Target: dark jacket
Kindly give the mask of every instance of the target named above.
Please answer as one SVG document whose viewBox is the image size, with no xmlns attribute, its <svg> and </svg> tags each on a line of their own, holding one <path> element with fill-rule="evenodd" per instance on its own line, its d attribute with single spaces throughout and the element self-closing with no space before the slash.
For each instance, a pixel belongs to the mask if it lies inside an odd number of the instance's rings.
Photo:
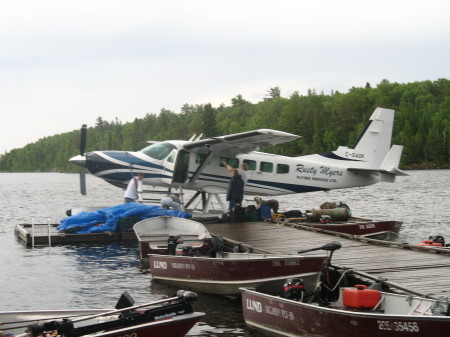
<svg viewBox="0 0 450 337">
<path fill-rule="evenodd" d="M 228 201 L 233 200 L 242 200 L 244 196 L 244 181 L 243 181 L 241 176 L 239 175 L 235 175 L 231 177 L 228 187 L 226 200 Z"/>
</svg>

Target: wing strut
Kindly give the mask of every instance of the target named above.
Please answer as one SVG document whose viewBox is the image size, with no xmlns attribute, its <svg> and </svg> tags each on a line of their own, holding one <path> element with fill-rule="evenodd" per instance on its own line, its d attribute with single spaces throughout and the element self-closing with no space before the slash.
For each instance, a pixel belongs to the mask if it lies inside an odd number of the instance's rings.
<svg viewBox="0 0 450 337">
<path fill-rule="evenodd" d="M 206 155 L 202 155 L 202 160 L 200 164 L 192 176 L 189 181 L 191 183 L 195 183 L 200 175 L 203 171 L 204 168 L 207 164 L 209 160 L 213 153 L 210 149 Z"/>
<path fill-rule="evenodd" d="M 223 212 L 227 212 L 227 208 L 220 197 L 219 194 L 215 193 L 209 193 L 202 191 L 197 191 L 195 195 L 188 201 L 185 207 L 186 210 L 198 197 L 201 197 L 202 205 L 202 211 L 203 213 L 207 213 L 212 203 L 211 199 L 214 196 L 220 205 L 222 209 Z"/>
</svg>

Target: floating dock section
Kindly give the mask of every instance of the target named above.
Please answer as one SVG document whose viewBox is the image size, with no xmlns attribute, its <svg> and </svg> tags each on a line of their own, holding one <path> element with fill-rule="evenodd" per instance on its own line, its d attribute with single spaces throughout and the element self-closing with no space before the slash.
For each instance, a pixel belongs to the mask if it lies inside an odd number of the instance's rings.
<svg viewBox="0 0 450 337">
<path fill-rule="evenodd" d="M 98 243 L 127 242 L 138 242 L 134 231 L 108 232 L 83 234 L 61 233 L 56 228 L 60 224 L 18 224 L 15 228 L 16 237 L 28 247 L 39 246 L 46 246 L 66 244 Z"/>
<path fill-rule="evenodd" d="M 320 231 L 290 224 L 282 225 L 269 222 L 245 222 L 247 223 L 206 225 L 211 234 L 222 236 L 266 252 L 280 254 L 295 254 L 299 251 L 319 247 L 331 241 L 339 241 L 343 247 L 333 253 L 333 265 L 358 271 L 369 276 L 387 278 L 389 282 L 412 293 L 435 297 L 446 296 L 450 299 L 450 250 L 424 247 L 402 243 L 368 239 L 346 234 Z M 321 250 L 304 254 L 325 254 Z"/>
</svg>

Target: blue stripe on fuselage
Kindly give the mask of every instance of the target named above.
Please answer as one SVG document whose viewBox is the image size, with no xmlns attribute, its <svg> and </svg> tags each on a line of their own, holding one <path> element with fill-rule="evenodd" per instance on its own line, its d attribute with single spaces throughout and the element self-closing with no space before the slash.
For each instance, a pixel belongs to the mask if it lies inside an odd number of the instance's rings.
<svg viewBox="0 0 450 337">
<path fill-rule="evenodd" d="M 101 174 L 102 171 L 129 169 L 138 166 L 160 170 L 163 168 L 162 166 L 143 160 L 132 155 L 128 152 L 118 151 L 105 151 L 101 153 L 112 158 L 112 159 L 122 162 L 120 163 L 116 163 L 102 156 L 95 152 L 86 155 L 86 167 L 92 174 L 97 175 Z"/>
<path fill-rule="evenodd" d="M 323 191 L 327 189 L 318 187 L 301 185 L 268 181 L 262 180 L 248 179 L 247 186 L 251 188 L 264 188 L 269 190 L 268 193 L 269 195 L 271 190 L 274 193 L 282 191 L 290 191 L 293 193 L 303 193 L 308 192 Z M 201 174 L 198 180 L 204 181 L 217 182 L 227 184 L 230 178 L 231 177 L 218 175 L 208 174 Z"/>
<path fill-rule="evenodd" d="M 274 182 L 269 181 L 249 180 L 248 185 L 251 183 L 252 185 L 255 184 L 255 187 L 269 189 L 269 186 L 272 190 L 277 191 L 286 190 L 295 193 L 300 193 L 320 191 L 326 190 L 327 189 L 311 186 L 309 186 L 293 184 Z"/>
<path fill-rule="evenodd" d="M 104 151 L 102 153 L 114 159 L 127 163 L 134 165 L 138 165 L 157 169 L 162 169 L 162 166 L 160 165 L 155 164 L 149 161 L 144 160 L 133 155 L 132 152 L 116 151 Z"/>
<path fill-rule="evenodd" d="M 125 182 L 129 180 L 130 180 L 133 175 L 130 171 L 124 171 L 120 172 L 116 172 L 98 176 L 103 179 L 108 180 L 120 182 Z M 148 173 L 144 173 L 144 178 L 147 179 L 156 179 L 167 178 L 167 176 L 159 173 L 155 174 L 146 172 Z"/>
</svg>

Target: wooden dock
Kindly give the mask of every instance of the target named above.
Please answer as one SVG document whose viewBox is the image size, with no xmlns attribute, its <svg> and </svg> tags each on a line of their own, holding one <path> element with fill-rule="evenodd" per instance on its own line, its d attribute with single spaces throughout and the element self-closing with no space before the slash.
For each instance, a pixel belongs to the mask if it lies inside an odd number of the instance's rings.
<svg viewBox="0 0 450 337">
<path fill-rule="evenodd" d="M 450 250 L 430 248 L 421 248 L 414 245 L 367 239 L 339 233 L 314 231 L 295 224 L 286 225 L 267 222 L 247 222 L 235 224 L 215 224 L 207 225 L 208 229 L 212 234 L 226 237 L 235 241 L 244 243 L 257 249 L 272 253 L 287 254 L 294 254 L 301 250 L 319 247 L 331 241 L 337 241 L 342 244 L 342 248 L 334 252 L 332 263 L 337 266 L 357 270 L 375 277 L 386 277 L 389 282 L 421 295 L 430 295 L 434 297 L 445 296 L 450 297 Z M 324 254 L 324 251 L 314 251 L 306 254 Z"/>
<path fill-rule="evenodd" d="M 55 228 L 60 224 L 18 224 L 15 228 L 15 235 L 20 240 L 28 247 L 37 246 L 42 246 L 71 244 L 94 243 L 130 242 L 138 242 L 134 231 L 120 232 L 108 232 L 84 234 L 75 234 L 61 233 Z"/>
<path fill-rule="evenodd" d="M 315 229 L 297 224 L 283 224 L 268 222 L 247 222 L 237 223 L 205 224 L 211 233 L 226 238 L 228 243 L 241 244 L 245 247 L 252 247 L 258 252 L 285 254 L 295 254 L 300 250 L 316 248 L 332 241 L 339 241 L 343 247 L 333 254 L 333 264 L 340 267 L 353 269 L 363 273 L 369 274 L 374 277 L 385 277 L 393 284 L 421 295 L 432 295 L 433 297 L 446 296 L 450 298 L 450 249 L 439 249 L 386 241 L 374 240 L 352 235 Z M 56 230 L 57 224 L 22 224 L 16 225 L 15 233 L 19 240 L 23 241 L 27 247 L 63 244 L 83 244 L 90 243 L 95 244 L 119 242 L 138 242 L 134 231 L 94 233 L 90 234 L 66 234 L 60 233 Z M 314 251 L 306 254 L 324 254 L 324 251 Z"/>
</svg>

